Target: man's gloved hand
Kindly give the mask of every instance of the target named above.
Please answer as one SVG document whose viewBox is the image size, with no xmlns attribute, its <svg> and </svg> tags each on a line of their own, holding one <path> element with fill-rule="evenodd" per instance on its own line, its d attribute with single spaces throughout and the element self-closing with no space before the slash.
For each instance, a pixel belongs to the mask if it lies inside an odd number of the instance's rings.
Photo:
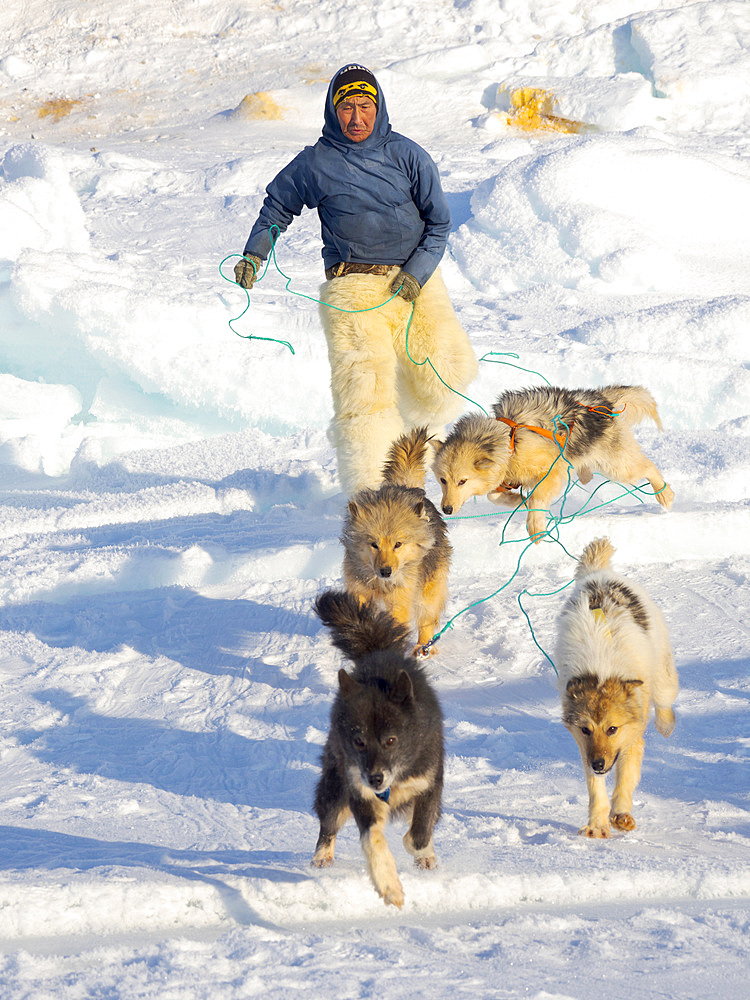
<svg viewBox="0 0 750 1000">
<path fill-rule="evenodd" d="M 390 286 L 390 290 L 392 294 L 398 292 L 398 295 L 408 302 L 412 302 L 419 296 L 422 287 L 415 277 L 407 272 L 400 270 L 393 280 Z"/>
<path fill-rule="evenodd" d="M 260 272 L 262 261 L 259 257 L 251 254 L 246 254 L 235 266 L 234 270 L 235 280 L 238 285 L 248 290 L 252 288 L 257 276 Z"/>
</svg>

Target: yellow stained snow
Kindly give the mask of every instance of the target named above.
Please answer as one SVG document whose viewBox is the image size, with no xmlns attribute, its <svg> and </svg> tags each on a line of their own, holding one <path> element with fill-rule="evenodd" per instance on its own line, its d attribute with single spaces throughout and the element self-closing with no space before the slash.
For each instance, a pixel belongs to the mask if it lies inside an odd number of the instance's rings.
<svg viewBox="0 0 750 1000">
<path fill-rule="evenodd" d="M 76 99 L 56 98 L 51 98 L 42 104 L 37 110 L 38 117 L 42 118 L 51 117 L 54 121 L 58 121 L 70 114 L 73 108 L 81 104 L 81 101 Z"/>
<path fill-rule="evenodd" d="M 318 63 L 309 63 L 299 71 L 305 84 L 312 85 L 319 83 L 326 83 L 330 78 L 330 71 L 327 71 L 325 67 Z"/>
<path fill-rule="evenodd" d="M 544 130 L 568 133 L 576 133 L 586 128 L 585 123 L 561 117 L 552 113 L 556 97 L 550 92 L 539 88 L 523 87 L 512 91 L 510 95 L 511 110 L 506 119 L 509 125 L 527 131 Z"/>
<path fill-rule="evenodd" d="M 284 116 L 284 109 L 280 107 L 269 93 L 263 91 L 246 95 L 232 114 L 242 118 L 266 120 L 281 120 Z"/>
</svg>

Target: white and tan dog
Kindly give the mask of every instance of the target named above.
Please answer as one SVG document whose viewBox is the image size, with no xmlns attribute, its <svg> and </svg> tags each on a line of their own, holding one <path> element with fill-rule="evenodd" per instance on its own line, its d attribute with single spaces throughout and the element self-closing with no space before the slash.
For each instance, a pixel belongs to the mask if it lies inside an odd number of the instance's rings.
<svg viewBox="0 0 750 1000">
<path fill-rule="evenodd" d="M 575 739 L 581 755 L 589 794 L 589 821 L 578 833 L 591 838 L 607 838 L 612 827 L 626 832 L 637 827 L 632 815 L 632 797 L 640 779 L 644 745 L 643 737 L 653 703 L 656 729 L 665 737 L 671 735 L 676 721 L 672 707 L 679 687 L 667 626 L 658 608 L 643 590 L 609 569 L 614 548 L 606 537 L 591 542 L 585 549 L 576 570 L 576 586 L 560 617 L 556 659 L 561 693 L 563 722 Z M 615 782 L 611 805 L 605 788 L 606 775 L 614 768 Z"/>
<path fill-rule="evenodd" d="M 632 426 L 649 417 L 661 429 L 661 423 L 653 396 L 643 387 L 614 385 L 595 390 L 573 390 L 546 386 L 504 393 L 493 407 L 494 417 L 469 413 L 458 420 L 444 442 L 432 442 L 436 456 L 432 468 L 442 488 L 442 512 L 455 515 L 469 497 L 484 494 L 495 503 L 516 507 L 522 501 L 521 488 L 527 497 L 527 531 L 537 541 L 543 536 L 550 503 L 563 492 L 568 479 L 570 462 L 581 482 L 587 483 L 596 471 L 618 482 L 635 484 L 644 478 L 652 485 L 658 502 L 668 510 L 675 496 L 657 467 L 644 454 L 633 435 Z"/>
</svg>

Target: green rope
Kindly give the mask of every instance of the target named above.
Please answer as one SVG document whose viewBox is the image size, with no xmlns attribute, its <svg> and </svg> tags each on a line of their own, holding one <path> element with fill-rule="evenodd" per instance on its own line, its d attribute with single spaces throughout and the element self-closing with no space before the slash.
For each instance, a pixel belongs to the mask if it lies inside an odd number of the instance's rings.
<svg viewBox="0 0 750 1000">
<path fill-rule="evenodd" d="M 519 355 L 513 352 L 501 352 L 489 351 L 479 359 L 479 363 L 484 362 L 502 364 L 536 375 L 543 380 L 546 384 L 551 386 L 551 383 L 540 373 L 535 370 L 512 364 L 512 362 L 494 360 L 494 356 L 511 357 L 519 359 Z"/>
<path fill-rule="evenodd" d="M 292 279 L 283 272 L 277 261 L 275 246 L 276 240 L 280 234 L 279 228 L 274 226 L 268 231 L 271 238 L 271 257 L 277 270 L 286 280 L 285 290 L 294 296 L 299 297 L 341 312 L 350 313 L 362 313 L 376 310 L 381 308 L 397 297 L 399 289 L 384 301 L 373 306 L 360 309 L 349 309 L 337 306 L 327 302 L 320 300 L 313 296 L 295 291 L 289 287 Z M 276 232 L 275 238 L 273 232 L 274 228 Z"/>
<path fill-rule="evenodd" d="M 569 524 L 576 518 L 614 503 L 622 497 L 647 492 L 655 497 L 666 488 L 666 484 L 658 491 L 646 491 L 644 486 L 624 487 L 622 493 L 587 511 L 588 505 L 598 490 L 612 482 L 606 479 L 596 487 L 581 508 L 571 514 L 563 515 L 565 503 L 574 486 L 580 485 L 577 478 L 573 481 L 574 467 L 564 454 L 569 438 L 569 427 L 558 415 L 552 420 L 555 434 L 560 433 L 560 426 L 566 429 L 565 443 L 561 446 L 556 436 L 553 437 L 559 452 L 545 475 L 525 497 L 521 492 L 521 500 L 505 519 L 498 548 L 509 544 L 524 544 L 524 539 L 506 540 L 505 533 L 512 519 L 521 508 L 530 511 L 543 509 L 528 507 L 528 502 L 538 487 L 551 473 L 556 463 L 562 459 L 567 465 L 568 482 L 562 496 L 559 515 L 554 515 L 549 510 L 545 531 L 531 538 L 525 545 L 517 561 L 516 569 L 503 585 L 485 597 L 471 603 L 453 616 L 422 648 L 422 654 L 426 656 L 429 650 L 455 621 L 468 610 L 490 600 L 506 589 L 519 573 L 522 560 L 528 550 L 537 542 L 549 541 L 560 546 L 569 558 L 576 561 L 576 557 L 567 550 L 558 537 L 560 526 Z M 534 642 L 557 673 L 554 663 L 536 639 L 531 621 L 521 602 L 521 596 L 525 593 L 531 596 L 551 596 L 562 591 L 573 583 L 573 578 L 561 587 L 547 594 L 530 594 L 525 590 L 516 598 L 527 621 Z M 451 517 L 447 520 L 471 519 L 498 515 L 494 512 L 489 514 Z"/>
<path fill-rule="evenodd" d="M 507 588 L 520 571 L 521 562 L 525 553 L 535 542 L 529 541 L 525 548 L 521 553 L 517 562 L 516 569 L 505 583 L 492 593 L 469 604 L 450 618 L 446 623 L 422 648 L 422 655 L 428 655 L 429 649 L 437 642 L 447 629 L 452 628 L 455 621 L 468 611 L 492 599 Z"/>
<path fill-rule="evenodd" d="M 269 236 L 271 240 L 271 251 L 261 275 L 257 278 L 255 283 L 262 281 L 265 277 L 272 260 L 276 269 L 286 280 L 285 290 L 294 296 L 306 299 L 320 305 L 324 305 L 342 312 L 356 313 L 372 311 L 381 308 L 396 297 L 398 291 L 383 302 L 373 306 L 357 310 L 345 309 L 320 300 L 312 296 L 298 292 L 290 288 L 292 278 L 286 275 L 281 268 L 277 260 L 275 247 L 280 231 L 279 226 L 270 226 L 269 231 Z M 232 332 L 243 339 L 275 342 L 287 347 L 294 356 L 295 350 L 289 342 L 275 338 L 241 334 L 234 328 L 233 324 L 243 317 L 250 307 L 250 297 L 249 290 L 244 288 L 247 299 L 246 306 L 239 315 L 229 320 L 228 324 Z M 246 259 L 243 254 L 229 254 L 219 263 L 219 273 L 223 279 L 235 285 L 235 280 L 226 276 L 222 270 L 223 264 L 231 258 L 236 257 Z M 249 260 L 256 274 L 257 270 L 256 265 Z"/>
<path fill-rule="evenodd" d="M 495 597 L 507 587 L 520 572 L 521 563 L 525 554 L 534 544 L 547 538 L 559 544 L 558 540 L 552 536 L 552 532 L 548 526 L 543 533 L 532 537 L 526 544 L 518 558 L 515 570 L 506 582 L 491 594 L 470 604 L 451 618 L 440 631 L 435 634 L 422 648 L 422 655 L 427 655 L 429 649 L 453 623 L 456 619 L 470 609 Z M 564 455 L 564 448 L 567 444 L 567 439 L 562 447 L 555 437 L 554 439 L 560 453 L 556 457 L 545 475 L 520 502 L 509 515 L 503 527 L 499 548 L 508 543 L 505 538 L 505 531 L 512 518 L 519 509 L 524 507 L 529 511 L 535 508 L 528 508 L 528 501 L 538 487 L 551 473 L 556 463 L 562 458 L 569 465 L 568 476 L 569 480 L 566 495 L 570 487 L 570 470 L 572 466 Z M 569 431 L 568 427 L 557 415 L 553 421 L 555 432 L 559 431 L 558 422 Z M 548 522 L 553 519 L 551 513 Z"/>
<path fill-rule="evenodd" d="M 550 592 L 532 594 L 526 588 L 517 595 L 517 602 L 526 620 L 534 643 L 551 665 L 556 675 L 560 675 L 554 662 L 537 640 L 530 618 L 525 608 L 523 607 L 522 598 L 525 594 L 531 597 L 548 597 L 553 596 L 563 591 L 574 582 L 573 578 L 562 586 Z"/>
<path fill-rule="evenodd" d="M 229 327 L 233 333 L 242 339 L 253 340 L 260 340 L 278 343 L 288 348 L 293 356 L 295 353 L 294 349 L 289 342 L 280 339 L 249 334 L 242 334 L 234 328 L 233 324 L 243 317 L 250 307 L 250 297 L 249 290 L 240 285 L 236 287 L 242 287 L 245 292 L 247 301 L 244 309 L 235 317 L 231 318 L 228 322 Z M 222 265 L 231 258 L 238 257 L 241 259 L 247 259 L 241 254 L 228 254 L 220 263 L 218 269 L 220 274 L 223 279 L 237 286 L 237 284 L 234 278 L 230 278 L 225 275 L 222 270 Z M 256 281 L 260 281 L 265 275 L 268 269 L 269 260 L 262 274 Z M 257 275 L 257 268 L 253 261 L 248 261 L 252 266 Z"/>
<path fill-rule="evenodd" d="M 482 405 L 469 397 L 461 393 L 448 384 L 439 374 L 428 355 L 423 361 L 419 362 L 414 359 L 411 354 L 409 348 L 409 334 L 414 313 L 414 305 L 412 302 L 412 310 L 407 325 L 405 336 L 405 350 L 410 361 L 418 367 L 428 364 L 435 375 L 442 384 L 452 392 L 478 408 L 489 418 L 489 415 Z"/>
<path fill-rule="evenodd" d="M 597 492 L 611 481 L 605 479 L 588 497 L 584 505 L 572 514 L 562 513 L 573 486 L 580 486 L 573 465 L 564 454 L 569 438 L 570 428 L 558 415 L 552 420 L 556 434 L 562 425 L 567 436 L 562 446 L 554 435 L 559 452 L 544 477 L 525 495 L 520 491 L 520 501 L 506 518 L 498 547 L 510 544 L 524 544 L 524 539 L 506 540 L 506 530 L 515 514 L 522 508 L 529 512 L 543 509 L 529 506 L 529 501 L 538 487 L 551 473 L 556 464 L 562 459 L 567 465 L 567 484 L 562 496 L 559 515 L 554 515 L 549 511 L 544 531 L 529 540 L 519 555 L 515 570 L 503 584 L 489 595 L 472 602 L 450 618 L 446 623 L 422 648 L 422 654 L 426 656 L 431 646 L 466 612 L 494 598 L 511 584 L 518 574 L 525 554 L 536 542 L 549 541 L 560 546 L 568 557 L 575 560 L 559 539 L 560 526 L 569 524 L 576 518 L 608 506 L 627 495 L 635 495 L 645 492 L 644 486 L 625 487 L 620 495 L 587 510 Z M 271 251 L 262 274 L 256 280 L 263 281 L 272 260 L 276 269 L 286 280 L 285 290 L 297 297 L 346 313 L 363 313 L 381 308 L 394 299 L 400 289 L 382 303 L 361 309 L 346 309 L 294 290 L 290 286 L 292 278 L 286 275 L 278 264 L 275 247 L 280 231 L 276 225 L 269 228 Z M 476 407 L 489 417 L 488 412 L 479 403 L 450 386 L 440 375 L 428 355 L 421 361 L 416 361 L 409 350 L 409 337 L 414 311 L 413 302 L 405 333 L 405 348 L 409 360 L 419 368 L 427 363 L 439 381 L 452 392 Z M 557 673 L 555 664 L 536 639 L 533 627 L 521 599 L 524 594 L 533 597 L 555 596 L 573 583 L 572 579 L 561 587 L 548 593 L 532 594 L 524 589 L 517 597 L 518 604 L 528 624 L 533 641 Z M 290 342 L 274 338 L 241 334 L 231 325 L 243 317 L 250 307 L 249 289 L 244 289 L 248 303 L 239 315 L 229 320 L 229 328 L 242 339 L 271 341 L 286 346 L 294 356 L 295 352 Z M 507 365 L 536 375 L 549 385 L 551 384 L 542 373 L 505 361 L 495 361 L 494 357 L 520 357 L 512 352 L 498 352 L 490 351 L 478 360 Z M 485 514 L 455 516 L 448 520 L 473 519 L 498 516 L 498 511 Z M 226 281 L 236 284 L 233 278 L 228 278 L 222 271 L 223 264 L 232 257 L 244 257 L 240 254 L 230 254 L 219 263 L 219 272 Z M 666 481 L 661 489 L 650 494 L 657 497 L 666 487 Z M 257 265 L 249 261 L 257 273 Z"/>
<path fill-rule="evenodd" d="M 292 295 L 341 312 L 353 314 L 363 313 L 380 309 L 398 296 L 400 288 L 384 301 L 373 306 L 357 309 L 347 309 L 294 290 L 290 286 L 292 279 L 283 272 L 276 257 L 276 242 L 280 233 L 278 226 L 271 226 L 268 231 L 271 242 L 271 251 L 262 274 L 256 279 L 256 283 L 261 281 L 265 277 L 272 259 L 276 269 L 286 280 L 285 290 Z M 411 310 L 405 333 L 405 349 L 410 361 L 420 367 L 427 363 L 437 378 L 447 389 L 481 410 L 488 416 L 487 411 L 477 402 L 450 386 L 440 375 L 428 355 L 422 362 L 417 362 L 412 356 L 409 350 L 409 335 L 414 312 L 414 303 L 411 303 Z M 274 342 L 287 346 L 294 356 L 295 352 L 290 342 L 268 337 L 240 334 L 233 326 L 248 310 L 250 306 L 249 289 L 243 289 L 247 297 L 247 304 L 241 313 L 230 320 L 228 324 L 232 332 L 243 339 L 251 340 L 255 339 Z M 230 254 L 219 263 L 219 272 L 224 280 L 236 285 L 234 278 L 229 278 L 222 272 L 222 265 L 232 257 L 246 258 L 241 254 Z M 249 262 L 257 275 L 257 269 L 253 261 Z"/>
</svg>

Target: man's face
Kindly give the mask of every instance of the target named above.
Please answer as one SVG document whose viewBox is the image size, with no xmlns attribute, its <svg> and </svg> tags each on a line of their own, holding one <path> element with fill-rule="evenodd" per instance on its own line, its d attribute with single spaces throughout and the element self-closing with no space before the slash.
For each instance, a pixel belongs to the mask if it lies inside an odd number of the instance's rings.
<svg viewBox="0 0 750 1000">
<path fill-rule="evenodd" d="M 363 95 L 358 95 L 342 101 L 336 108 L 336 114 L 343 134 L 353 142 L 361 142 L 371 134 L 374 126 L 377 113 L 377 108 L 372 99 Z"/>
</svg>

